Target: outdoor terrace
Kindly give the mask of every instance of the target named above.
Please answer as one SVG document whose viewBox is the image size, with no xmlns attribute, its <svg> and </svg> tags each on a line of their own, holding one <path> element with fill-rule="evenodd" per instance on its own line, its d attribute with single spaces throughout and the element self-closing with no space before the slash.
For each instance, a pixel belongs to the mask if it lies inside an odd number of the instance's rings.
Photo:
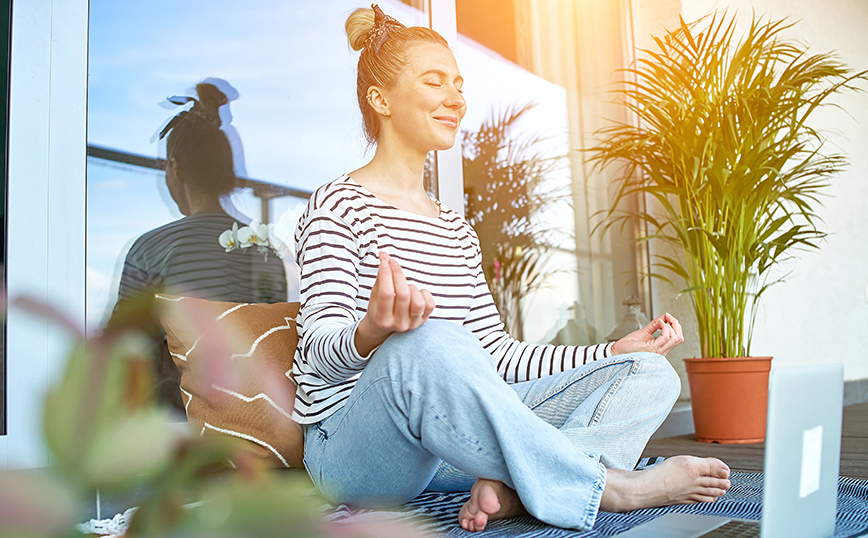
<svg viewBox="0 0 868 538">
<path fill-rule="evenodd" d="M 716 457 L 726 462 L 732 469 L 748 471 L 763 471 L 764 443 L 737 445 L 710 444 L 697 442 L 692 434 L 650 440 L 642 456 L 661 456 L 668 457 L 681 454 L 688 454 L 703 457 Z M 868 479 L 868 402 L 843 407 L 842 445 L 839 475 L 844 476 Z"/>
</svg>

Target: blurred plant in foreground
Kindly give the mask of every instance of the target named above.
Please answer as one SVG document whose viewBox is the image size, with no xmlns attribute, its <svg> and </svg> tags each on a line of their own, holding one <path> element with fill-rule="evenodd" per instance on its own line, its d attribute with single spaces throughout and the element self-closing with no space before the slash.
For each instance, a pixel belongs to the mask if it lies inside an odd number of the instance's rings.
<svg viewBox="0 0 868 538">
<path fill-rule="evenodd" d="M 50 306 L 19 298 L 12 305 L 56 321 L 76 340 L 61 380 L 47 394 L 44 417 L 45 439 L 53 456 L 54 466 L 43 470 L 0 470 L 0 537 L 53 538 L 81 536 L 74 526 L 83 520 L 96 490 L 105 496 L 135 489 L 145 492 L 125 535 L 129 537 L 323 537 L 408 536 L 417 533 L 400 525 L 327 522 L 322 516 L 322 501 L 304 471 L 279 471 L 266 469 L 239 450 L 239 444 L 229 437 L 197 437 L 177 427 L 168 410 L 151 402 L 151 369 L 147 338 L 126 326 L 115 327 L 91 339 Z M 204 373 L 206 383 L 232 373 L 227 350 L 214 355 L 215 367 Z"/>
</svg>

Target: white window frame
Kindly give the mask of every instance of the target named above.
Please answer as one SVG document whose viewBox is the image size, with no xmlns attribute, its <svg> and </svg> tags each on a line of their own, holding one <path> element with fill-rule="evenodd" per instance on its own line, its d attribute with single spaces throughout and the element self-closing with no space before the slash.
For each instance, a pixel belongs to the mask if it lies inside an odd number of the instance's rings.
<svg viewBox="0 0 868 538">
<path fill-rule="evenodd" d="M 454 146 L 447 150 L 437 152 L 438 197 L 445 206 L 464 215 L 464 187 L 461 137 L 457 136 Z M 430 27 L 441 35 L 454 47 L 457 43 L 457 18 L 455 0 L 430 0 L 428 13 Z"/>
<path fill-rule="evenodd" d="M 10 303 L 22 295 L 49 304 L 83 328 L 85 305 L 85 204 L 88 0 L 14 0 L 12 14 L 9 132 L 7 291 Z M 42 435 L 43 398 L 52 380 L 58 378 L 73 340 L 54 323 L 11 305 L 7 315 L 6 390 L 7 434 L 0 437 L 0 465 L 13 468 L 43 467 L 52 463 Z"/>
</svg>

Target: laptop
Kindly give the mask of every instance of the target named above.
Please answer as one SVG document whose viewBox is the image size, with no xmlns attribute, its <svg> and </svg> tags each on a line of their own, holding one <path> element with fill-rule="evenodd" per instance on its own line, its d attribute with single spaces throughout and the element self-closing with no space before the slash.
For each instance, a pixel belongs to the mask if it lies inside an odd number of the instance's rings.
<svg viewBox="0 0 868 538">
<path fill-rule="evenodd" d="M 839 364 L 813 366 L 778 368 L 771 371 L 764 467 L 764 488 L 762 518 L 760 522 L 693 514 L 669 513 L 617 535 L 621 538 L 686 538 L 736 536 L 771 538 L 827 538 L 833 536 L 836 518 L 837 486 L 840 460 L 843 394 L 843 366 Z"/>
</svg>

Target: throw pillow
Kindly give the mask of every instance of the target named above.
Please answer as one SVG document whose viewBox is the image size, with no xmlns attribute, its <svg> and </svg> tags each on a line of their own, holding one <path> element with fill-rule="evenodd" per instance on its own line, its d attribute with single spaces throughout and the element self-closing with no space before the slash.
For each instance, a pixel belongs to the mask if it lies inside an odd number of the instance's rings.
<svg viewBox="0 0 868 538">
<path fill-rule="evenodd" d="M 299 309 L 299 303 L 254 304 L 208 301 L 194 298 L 157 295 L 162 326 L 166 332 L 169 351 L 181 374 L 180 387 L 189 425 L 200 435 L 227 435 L 245 440 L 246 452 L 273 467 L 297 467 L 302 465 L 303 437 L 301 427 L 291 419 L 296 387 L 291 375 L 293 358 L 298 341 L 295 319 Z"/>
</svg>

